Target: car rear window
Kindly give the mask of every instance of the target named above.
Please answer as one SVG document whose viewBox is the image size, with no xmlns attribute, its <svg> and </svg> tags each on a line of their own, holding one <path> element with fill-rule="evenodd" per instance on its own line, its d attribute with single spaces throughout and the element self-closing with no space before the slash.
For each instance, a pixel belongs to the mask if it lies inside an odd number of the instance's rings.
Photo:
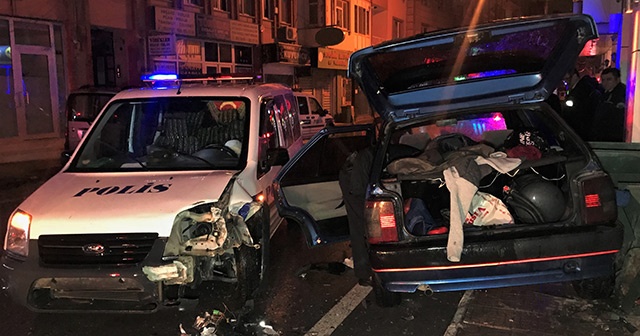
<svg viewBox="0 0 640 336">
<path fill-rule="evenodd" d="M 398 47 L 391 51 L 384 51 L 372 54 L 367 60 L 381 86 L 390 94 L 409 90 L 486 77 L 506 76 L 516 74 L 539 72 L 545 66 L 545 62 L 562 45 L 561 38 L 569 27 L 569 21 L 544 22 L 532 27 L 508 28 L 473 32 L 453 33 L 434 40 L 425 35 L 424 46 L 418 48 L 414 45 L 409 48 Z"/>
</svg>

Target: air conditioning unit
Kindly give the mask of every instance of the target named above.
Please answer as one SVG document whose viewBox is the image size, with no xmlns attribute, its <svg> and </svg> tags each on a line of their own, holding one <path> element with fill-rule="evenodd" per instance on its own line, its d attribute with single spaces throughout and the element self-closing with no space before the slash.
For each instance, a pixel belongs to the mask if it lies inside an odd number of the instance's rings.
<svg viewBox="0 0 640 336">
<path fill-rule="evenodd" d="M 278 38 L 280 41 L 289 42 L 296 42 L 297 38 L 297 29 L 292 27 L 284 26 L 285 27 L 280 27 L 278 30 Z"/>
</svg>

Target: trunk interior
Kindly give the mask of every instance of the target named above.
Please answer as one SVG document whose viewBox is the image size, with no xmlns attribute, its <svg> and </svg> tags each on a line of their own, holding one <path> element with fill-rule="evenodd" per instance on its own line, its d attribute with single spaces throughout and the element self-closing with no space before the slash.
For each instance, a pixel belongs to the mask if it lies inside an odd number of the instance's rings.
<svg viewBox="0 0 640 336">
<path fill-rule="evenodd" d="M 403 229 L 401 240 L 421 239 L 426 236 L 446 236 L 455 221 L 461 221 L 465 234 L 474 232 L 535 231 L 559 225 L 574 218 L 578 204 L 575 198 L 577 186 L 572 184 L 573 177 L 586 166 L 588 155 L 555 116 L 548 110 L 539 107 L 532 109 L 516 109 L 445 116 L 438 119 L 397 128 L 391 136 L 380 180 L 385 189 L 399 195 L 403 205 Z M 491 162 L 477 161 L 479 157 L 489 158 Z M 455 210 L 460 216 L 451 215 Z"/>
</svg>

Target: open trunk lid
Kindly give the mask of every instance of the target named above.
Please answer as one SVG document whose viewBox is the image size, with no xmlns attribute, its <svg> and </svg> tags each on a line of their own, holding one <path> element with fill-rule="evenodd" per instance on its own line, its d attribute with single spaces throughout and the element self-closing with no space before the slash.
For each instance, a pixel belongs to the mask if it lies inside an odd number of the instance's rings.
<svg viewBox="0 0 640 336">
<path fill-rule="evenodd" d="M 526 101 L 543 101 L 571 68 L 586 42 L 598 37 L 597 29 L 592 17 L 585 15 L 560 15 L 556 16 L 502 21 L 470 28 L 464 28 L 420 35 L 405 39 L 392 41 L 360 50 L 350 56 L 348 72 L 361 86 L 374 109 L 387 121 L 405 119 L 413 115 L 422 115 L 445 110 Z"/>
</svg>

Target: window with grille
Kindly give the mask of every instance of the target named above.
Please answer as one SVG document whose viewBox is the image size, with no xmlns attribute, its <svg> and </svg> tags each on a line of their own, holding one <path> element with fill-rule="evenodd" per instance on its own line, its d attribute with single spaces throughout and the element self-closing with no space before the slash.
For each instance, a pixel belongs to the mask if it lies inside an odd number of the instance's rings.
<svg viewBox="0 0 640 336">
<path fill-rule="evenodd" d="M 404 33 L 404 24 L 402 20 L 395 18 L 393 20 L 392 34 L 392 38 L 395 39 L 403 37 Z"/>
<path fill-rule="evenodd" d="M 255 0 L 239 0 L 239 13 L 240 13 L 251 16 L 255 16 Z"/>
<path fill-rule="evenodd" d="M 229 0 L 211 0 L 212 5 L 212 9 L 213 8 L 218 10 L 229 11 Z"/>
<path fill-rule="evenodd" d="M 360 34 L 369 35 L 370 31 L 370 27 L 369 22 L 370 13 L 369 9 L 359 6 L 355 5 L 354 8 L 355 19 L 354 28 L 355 32 Z"/>
<path fill-rule="evenodd" d="M 280 16 L 280 20 L 285 23 L 293 24 L 293 7 L 292 0 L 280 0 L 280 5 L 279 10 Z"/>
<path fill-rule="evenodd" d="M 341 27 L 348 30 L 350 26 L 349 25 L 349 2 L 344 0 L 336 0 L 334 23 L 336 26 Z"/>
</svg>

